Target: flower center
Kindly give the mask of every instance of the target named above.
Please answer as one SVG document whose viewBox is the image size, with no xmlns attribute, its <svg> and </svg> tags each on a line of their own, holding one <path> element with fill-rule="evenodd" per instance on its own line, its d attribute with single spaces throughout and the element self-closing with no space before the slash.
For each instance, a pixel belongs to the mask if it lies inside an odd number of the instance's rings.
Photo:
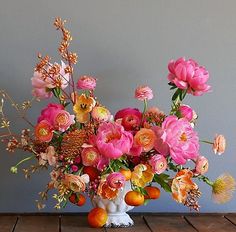
<svg viewBox="0 0 236 232">
<path fill-rule="evenodd" d="M 44 128 L 40 128 L 39 133 L 40 135 L 44 136 L 48 135 L 48 130 Z"/>
<path fill-rule="evenodd" d="M 68 121 L 68 116 L 64 114 L 59 114 L 61 115 L 58 115 L 56 120 L 59 125 L 62 125 L 67 123 Z"/>
<path fill-rule="evenodd" d="M 182 142 L 186 142 L 187 140 L 187 134 L 184 132 L 183 132 L 180 137 L 180 139 Z"/>
</svg>

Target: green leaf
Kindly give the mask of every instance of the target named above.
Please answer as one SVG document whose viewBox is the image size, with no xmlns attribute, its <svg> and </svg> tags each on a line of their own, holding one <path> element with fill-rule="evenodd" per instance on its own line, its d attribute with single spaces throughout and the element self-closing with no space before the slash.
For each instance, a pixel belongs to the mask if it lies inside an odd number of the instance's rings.
<svg viewBox="0 0 236 232">
<path fill-rule="evenodd" d="M 172 97 L 172 101 L 175 101 L 180 95 L 182 91 L 181 89 L 177 89 Z"/>
<path fill-rule="evenodd" d="M 168 182 L 169 182 L 168 176 L 169 178 L 169 176 L 165 174 L 161 174 L 159 175 L 155 174 L 153 180 L 159 184 L 166 192 L 172 192 L 171 189 L 171 188 Z"/>
<path fill-rule="evenodd" d="M 150 199 L 145 199 L 144 202 L 144 204 L 142 205 L 146 206 L 150 201 Z"/>
</svg>

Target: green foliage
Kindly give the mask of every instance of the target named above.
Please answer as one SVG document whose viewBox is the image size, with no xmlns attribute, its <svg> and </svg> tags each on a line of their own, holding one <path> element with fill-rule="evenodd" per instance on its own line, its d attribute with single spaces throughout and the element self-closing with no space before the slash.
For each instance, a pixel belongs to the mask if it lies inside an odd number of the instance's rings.
<svg viewBox="0 0 236 232">
<path fill-rule="evenodd" d="M 155 174 L 153 180 L 157 183 L 167 192 L 171 192 L 171 185 L 170 187 L 169 183 L 171 179 L 170 180 L 169 175 L 165 174 Z"/>
</svg>

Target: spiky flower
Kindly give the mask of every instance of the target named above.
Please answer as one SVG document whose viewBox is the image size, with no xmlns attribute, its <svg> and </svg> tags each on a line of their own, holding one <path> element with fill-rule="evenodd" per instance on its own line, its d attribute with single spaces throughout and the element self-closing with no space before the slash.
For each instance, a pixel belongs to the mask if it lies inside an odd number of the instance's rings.
<svg viewBox="0 0 236 232">
<path fill-rule="evenodd" d="M 212 186 L 212 195 L 213 201 L 219 204 L 222 204 L 228 202 L 233 196 L 233 194 L 236 188 L 236 184 L 235 180 L 231 175 L 227 174 L 222 174 L 222 175 L 218 177 L 215 181 Z"/>
</svg>

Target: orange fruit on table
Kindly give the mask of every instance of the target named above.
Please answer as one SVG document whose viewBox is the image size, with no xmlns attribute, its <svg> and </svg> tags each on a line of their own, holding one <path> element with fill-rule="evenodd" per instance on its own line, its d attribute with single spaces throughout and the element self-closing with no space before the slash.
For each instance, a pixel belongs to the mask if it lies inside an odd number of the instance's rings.
<svg viewBox="0 0 236 232">
<path fill-rule="evenodd" d="M 95 228 L 99 228 L 104 226 L 107 220 L 108 216 L 106 210 L 105 210 L 102 208 L 97 207 L 95 208 L 94 208 L 89 212 L 88 217 L 88 222 L 90 226 Z"/>
<path fill-rule="evenodd" d="M 131 178 L 132 173 L 130 169 L 125 169 L 121 168 L 119 172 L 125 176 L 126 181 L 130 180 Z"/>
<path fill-rule="evenodd" d="M 77 204 L 76 202 L 77 206 L 83 206 L 85 204 L 86 200 L 85 196 L 81 194 L 79 194 Z"/>
<path fill-rule="evenodd" d="M 72 193 L 69 198 L 69 201 L 74 204 L 76 204 L 77 199 L 77 195 L 74 193 Z"/>
<path fill-rule="evenodd" d="M 134 206 L 138 206 L 143 205 L 144 201 L 144 196 L 140 193 L 136 191 L 130 191 L 126 193 L 125 197 L 125 201 L 127 205 Z"/>
<path fill-rule="evenodd" d="M 160 196 L 160 189 L 156 187 L 152 186 L 148 186 L 144 187 L 144 188 L 148 194 L 149 195 L 144 195 L 144 198 L 147 199 L 158 199 Z"/>
<path fill-rule="evenodd" d="M 83 169 L 83 173 L 86 174 L 88 174 L 90 178 L 90 181 L 95 181 L 93 180 L 97 179 L 100 174 L 100 172 L 97 168 L 90 166 L 85 166 Z"/>
</svg>

